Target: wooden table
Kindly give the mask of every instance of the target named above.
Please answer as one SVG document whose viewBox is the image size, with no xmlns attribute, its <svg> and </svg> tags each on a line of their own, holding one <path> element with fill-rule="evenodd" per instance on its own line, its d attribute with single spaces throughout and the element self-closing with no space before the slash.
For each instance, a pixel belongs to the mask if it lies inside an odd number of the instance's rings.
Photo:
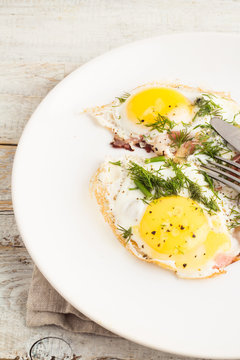
<svg viewBox="0 0 240 360">
<path fill-rule="evenodd" d="M 67 341 L 76 355 L 75 359 L 102 359 L 167 360 L 180 358 L 142 347 L 124 339 L 74 334 L 53 326 L 29 329 L 25 325 L 25 309 L 28 289 L 31 279 L 33 264 L 23 244 L 14 220 L 11 198 L 11 169 L 15 151 L 23 129 L 33 111 L 48 92 L 52 88 L 70 72 L 90 59 L 110 49 L 131 41 L 165 33 L 185 31 L 199 31 L 240 32 L 240 0 L 110 0 L 0 0 L 0 250 L 0 359 L 28 359 L 29 349 L 35 341 L 48 336 L 59 337 Z"/>
</svg>

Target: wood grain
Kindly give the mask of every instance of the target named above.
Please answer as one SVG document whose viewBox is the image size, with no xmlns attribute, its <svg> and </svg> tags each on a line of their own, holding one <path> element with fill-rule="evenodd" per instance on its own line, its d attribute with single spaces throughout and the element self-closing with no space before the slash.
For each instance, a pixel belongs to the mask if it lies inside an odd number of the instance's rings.
<svg viewBox="0 0 240 360">
<path fill-rule="evenodd" d="M 62 64 L 13 64 L 1 64 L 0 69 L 0 143 L 5 144 L 17 144 L 23 129 L 33 112 L 46 94 L 64 77 L 65 66 Z"/>
<path fill-rule="evenodd" d="M 0 212 L 0 251 L 4 251 L 5 249 L 3 248 L 8 247 L 16 247 L 16 248 L 24 246 L 21 237 L 17 228 L 17 227 L 13 213 L 4 213 Z M 0 266 L 1 268 L 1 264 L 0 262 Z"/>
<path fill-rule="evenodd" d="M 15 146 L 8 146 L 0 145 L 0 212 L 3 212 L 12 211 L 11 190 L 11 176 L 12 166 L 16 148 Z"/>
</svg>

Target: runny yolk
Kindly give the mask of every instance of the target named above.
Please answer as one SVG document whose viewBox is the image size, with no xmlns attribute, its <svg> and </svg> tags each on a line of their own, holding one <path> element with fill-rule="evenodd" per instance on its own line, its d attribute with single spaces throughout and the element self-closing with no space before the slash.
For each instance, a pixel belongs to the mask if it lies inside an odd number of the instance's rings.
<svg viewBox="0 0 240 360">
<path fill-rule="evenodd" d="M 140 223 L 138 231 L 143 241 L 154 251 L 154 255 L 161 259 L 175 260 L 176 268 L 197 269 L 213 258 L 220 251 L 229 251 L 231 244 L 230 237 L 225 233 L 221 233 L 217 232 L 217 228 L 212 229 L 209 224 L 208 218 L 198 203 L 188 198 L 177 196 L 171 196 L 155 200 L 148 205 Z"/>
<path fill-rule="evenodd" d="M 152 87 L 154 88 L 149 88 L 135 94 L 130 97 L 126 104 L 126 110 L 127 118 L 134 122 L 142 122 L 144 126 L 144 124 L 150 124 L 155 120 L 158 113 L 165 116 L 169 116 L 174 118 L 179 112 L 183 115 L 189 117 L 192 111 L 192 107 L 190 101 L 178 91 L 173 89 L 161 87 Z"/>
</svg>

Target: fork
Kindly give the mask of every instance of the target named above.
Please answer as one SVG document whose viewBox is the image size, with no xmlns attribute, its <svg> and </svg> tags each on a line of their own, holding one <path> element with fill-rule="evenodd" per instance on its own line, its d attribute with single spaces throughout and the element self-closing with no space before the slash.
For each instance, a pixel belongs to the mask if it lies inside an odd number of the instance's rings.
<svg viewBox="0 0 240 360">
<path fill-rule="evenodd" d="M 221 182 L 237 191 L 239 194 L 240 192 L 240 186 L 236 184 L 236 183 L 240 184 L 240 170 L 238 171 L 228 166 L 220 164 L 220 163 L 210 161 L 206 164 L 202 164 L 202 166 L 201 166 L 207 174 L 208 175 L 212 178 L 216 180 Z M 225 159 L 221 157 L 217 156 L 215 156 L 215 158 L 226 163 L 227 164 L 234 166 L 236 168 L 240 169 L 240 164 L 237 163 L 231 160 Z M 233 174 L 229 174 L 230 171 Z M 237 175 L 239 177 L 237 177 L 233 175 Z"/>
</svg>

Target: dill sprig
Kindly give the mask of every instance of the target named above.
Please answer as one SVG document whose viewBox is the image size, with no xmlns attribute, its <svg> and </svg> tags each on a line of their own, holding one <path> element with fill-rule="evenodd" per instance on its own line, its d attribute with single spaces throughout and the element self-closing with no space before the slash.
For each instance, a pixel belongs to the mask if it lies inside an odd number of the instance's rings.
<svg viewBox="0 0 240 360">
<path fill-rule="evenodd" d="M 222 107 L 214 102 L 212 98 L 212 95 L 207 94 L 203 94 L 202 97 L 196 99 L 194 105 L 198 107 L 199 109 L 195 115 L 193 119 L 193 121 L 198 117 L 202 117 L 207 115 L 214 116 L 220 116 L 221 114 Z"/>
<path fill-rule="evenodd" d="M 216 212 L 220 210 L 217 204 L 215 199 L 212 196 L 209 200 L 206 196 L 202 196 L 201 201 L 210 211 L 211 213 L 211 211 Z"/>
<path fill-rule="evenodd" d="M 131 161 L 128 170 L 132 179 L 137 187 L 144 195 L 146 200 L 152 200 L 167 196 L 178 195 L 183 188 L 185 188 L 188 190 L 190 198 L 202 204 L 211 211 L 217 212 L 219 208 L 213 196 L 209 199 L 205 196 L 204 196 L 202 191 L 201 186 L 191 180 L 184 174 L 182 170 L 182 166 L 176 163 L 171 159 L 166 159 L 164 166 L 171 169 L 175 172 L 175 176 L 170 178 L 164 179 L 159 172 L 150 171 L 135 163 Z"/>
<path fill-rule="evenodd" d="M 171 130 L 176 124 L 175 122 L 170 120 L 168 117 L 164 116 L 159 113 L 158 113 L 153 123 L 149 124 L 145 124 L 145 126 L 151 128 L 151 131 L 156 130 L 161 133 L 162 132 L 165 130 Z M 141 124 L 141 119 L 140 122 Z"/>
<path fill-rule="evenodd" d="M 141 166 L 131 161 L 128 169 L 132 179 L 141 192 L 145 195 L 147 199 L 153 200 L 162 197 L 174 195 L 177 195 L 183 185 L 180 177 L 178 176 L 166 180 L 162 178 L 159 174 L 147 170 Z"/>
<path fill-rule="evenodd" d="M 212 140 L 211 141 L 210 135 L 203 133 L 201 133 L 198 137 L 199 143 L 200 144 L 196 145 L 196 150 L 199 150 L 197 154 L 203 154 L 208 156 L 212 158 L 214 158 L 217 156 L 225 154 L 231 152 L 231 151 L 227 146 L 227 145 L 222 142 L 220 142 L 221 140 L 216 141 Z"/>
<path fill-rule="evenodd" d="M 173 144 L 173 146 L 179 149 L 183 143 L 190 141 L 193 139 L 189 132 L 185 129 L 186 130 L 181 130 L 176 132 L 173 134 L 170 132 L 169 131 L 169 136 Z"/>
<path fill-rule="evenodd" d="M 228 226 L 229 229 L 236 228 L 238 226 L 240 226 L 240 214 L 238 215 L 233 218 Z"/>
<path fill-rule="evenodd" d="M 214 187 L 214 183 L 213 180 L 205 171 L 201 170 L 200 169 L 200 173 L 204 176 L 205 183 L 206 182 L 211 190 L 218 199 L 219 199 L 218 193 L 217 192 Z"/>
<path fill-rule="evenodd" d="M 209 140 L 196 147 L 196 149 L 199 149 L 199 153 L 202 154 L 204 154 L 212 158 L 214 158 L 217 156 L 231 152 L 231 150 L 211 140 Z"/>
<path fill-rule="evenodd" d="M 235 214 L 233 215 L 235 215 L 231 220 L 229 225 L 227 226 L 231 229 L 236 227 L 240 225 L 240 215 L 239 211 L 238 211 L 233 207 L 231 210 L 230 216 L 231 215 Z"/>
<path fill-rule="evenodd" d="M 211 124 L 209 123 L 205 124 L 200 124 L 194 127 L 193 130 L 194 130 L 198 128 L 208 129 L 213 130 L 213 128 Z"/>
<path fill-rule="evenodd" d="M 121 161 L 119 160 L 120 161 L 113 162 L 109 161 L 109 163 L 117 166 L 121 166 Z"/>
<path fill-rule="evenodd" d="M 187 187 L 187 188 L 190 194 L 190 198 L 196 201 L 201 203 L 206 206 L 209 210 L 211 214 L 212 210 L 214 212 L 216 212 L 220 210 L 215 199 L 212 196 L 209 200 L 206 196 L 203 195 L 200 185 L 199 185 L 191 180 L 187 178 L 186 177 Z"/>
<path fill-rule="evenodd" d="M 130 94 L 126 92 L 120 97 L 116 97 L 116 100 L 117 98 L 120 104 L 125 102 L 127 99 L 131 94 Z"/>
<path fill-rule="evenodd" d="M 235 126 L 239 126 L 238 127 L 240 126 L 238 122 L 237 123 L 237 119 L 240 115 L 240 111 L 238 112 L 234 115 L 232 120 L 230 121 L 229 121 L 225 119 L 225 121 Z"/>
<path fill-rule="evenodd" d="M 126 229 L 123 227 L 119 225 L 118 228 L 118 230 L 122 232 L 122 235 L 125 240 L 126 238 L 126 242 L 128 242 L 130 240 L 133 233 L 132 232 L 132 227 L 130 227 L 127 229 Z"/>
<path fill-rule="evenodd" d="M 157 157 L 147 158 L 146 158 L 144 162 L 147 164 L 150 163 L 164 161 L 166 160 L 165 156 L 155 156 Z"/>
<path fill-rule="evenodd" d="M 130 165 L 128 169 L 129 172 L 133 181 L 137 181 L 140 183 L 149 191 L 153 190 L 153 178 L 157 175 L 155 175 L 151 172 L 147 170 L 141 166 L 132 161 L 130 161 Z"/>
<path fill-rule="evenodd" d="M 187 188 L 190 194 L 190 198 L 199 202 L 202 202 L 202 191 L 200 185 L 187 178 L 186 177 L 187 187 Z"/>
</svg>

